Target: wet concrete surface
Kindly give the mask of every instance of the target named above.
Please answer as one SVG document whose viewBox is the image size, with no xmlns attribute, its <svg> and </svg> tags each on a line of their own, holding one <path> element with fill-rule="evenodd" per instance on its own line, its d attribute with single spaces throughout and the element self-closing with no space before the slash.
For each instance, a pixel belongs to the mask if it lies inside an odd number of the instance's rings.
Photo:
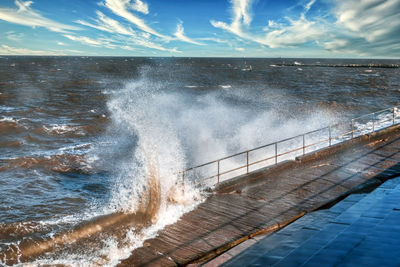
<svg viewBox="0 0 400 267">
<path fill-rule="evenodd" d="M 219 263 L 215 260 L 205 265 L 212 266 L 220 265 L 225 266 L 400 266 L 400 178 L 395 178 L 387 181 L 370 193 L 352 194 L 329 209 L 319 210 L 306 215 L 284 228 L 259 240 L 254 240 L 247 245 L 243 244 L 246 248 L 239 253 L 232 252 L 224 257 L 226 261 L 220 256 Z"/>
</svg>

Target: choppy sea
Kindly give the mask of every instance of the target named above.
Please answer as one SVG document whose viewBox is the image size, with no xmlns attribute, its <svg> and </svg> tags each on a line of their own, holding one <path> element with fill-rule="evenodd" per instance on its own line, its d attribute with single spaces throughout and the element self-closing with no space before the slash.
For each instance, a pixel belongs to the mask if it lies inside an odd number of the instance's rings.
<svg viewBox="0 0 400 267">
<path fill-rule="evenodd" d="M 271 142 L 306 132 L 368 113 L 400 104 L 400 60 L 309 59 L 149 58 L 81 57 L 23 57 L 1 56 L 0 61 L 0 265 L 53 264 L 72 266 L 113 266 L 165 226 L 178 220 L 182 214 L 195 208 L 205 197 L 202 188 L 189 182 L 183 186 L 177 173 L 193 166 Z"/>
</svg>

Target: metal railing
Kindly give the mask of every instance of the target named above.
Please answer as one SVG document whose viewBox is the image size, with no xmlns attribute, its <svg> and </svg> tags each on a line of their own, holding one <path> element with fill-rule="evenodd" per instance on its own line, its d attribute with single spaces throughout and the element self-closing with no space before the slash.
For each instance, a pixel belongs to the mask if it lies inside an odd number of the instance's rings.
<svg viewBox="0 0 400 267">
<path fill-rule="evenodd" d="M 217 179 L 213 185 L 221 182 L 222 177 L 231 174 L 233 175 L 223 180 L 227 180 L 243 174 L 248 174 L 252 171 L 265 167 L 273 165 L 290 158 L 294 158 L 319 149 L 325 147 L 329 147 L 335 144 L 354 139 L 358 136 L 368 134 L 400 123 L 400 106 L 395 106 L 358 117 L 348 121 L 335 124 L 288 138 L 254 148 L 196 166 L 185 170 L 180 173 L 183 183 L 189 175 L 193 179 L 195 183 L 203 182 L 212 179 Z M 230 165 L 237 165 L 226 168 L 222 168 L 222 163 L 231 160 Z M 251 155 L 260 152 L 257 159 L 251 160 Z M 231 161 L 233 161 L 242 155 L 241 163 Z M 261 150 L 269 150 L 269 153 L 263 152 Z M 198 172 L 201 168 L 203 171 Z M 210 176 L 209 172 L 213 173 Z"/>
</svg>

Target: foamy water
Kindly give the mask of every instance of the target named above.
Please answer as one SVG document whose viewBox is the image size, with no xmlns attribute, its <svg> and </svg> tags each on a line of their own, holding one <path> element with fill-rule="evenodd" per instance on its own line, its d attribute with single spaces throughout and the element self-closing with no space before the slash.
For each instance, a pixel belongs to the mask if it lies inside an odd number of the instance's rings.
<svg viewBox="0 0 400 267">
<path fill-rule="evenodd" d="M 192 210 L 208 196 L 196 184 L 196 175 L 188 175 L 182 185 L 181 171 L 196 165 L 332 124 L 376 110 L 377 106 L 393 106 L 398 103 L 400 82 L 398 69 L 369 70 L 362 67 L 347 69 L 312 66 L 303 67 L 301 73 L 291 66 L 278 66 L 278 60 L 247 60 L 253 71 L 241 71 L 244 67 L 241 59 L 137 59 L 101 58 L 11 58 L 0 58 L 0 74 L 8 73 L 0 95 L 0 153 L 0 203 L 0 262 L 22 266 L 50 264 L 60 264 L 76 266 L 113 266 L 167 225 L 176 222 L 183 214 Z M 356 121 L 354 126 L 362 133 L 374 128 L 385 127 L 386 122 L 378 123 L 379 119 L 389 118 L 390 114 L 379 114 L 373 124 L 369 119 Z M 244 159 L 240 157 L 221 163 L 222 170 L 237 166 Z M 251 155 L 254 161 L 271 152 L 267 148 Z M 287 142 L 280 149 L 290 148 L 294 143 Z M 315 140 L 320 136 L 310 136 L 308 142 Z M 55 73 L 47 69 L 61 69 Z"/>
</svg>

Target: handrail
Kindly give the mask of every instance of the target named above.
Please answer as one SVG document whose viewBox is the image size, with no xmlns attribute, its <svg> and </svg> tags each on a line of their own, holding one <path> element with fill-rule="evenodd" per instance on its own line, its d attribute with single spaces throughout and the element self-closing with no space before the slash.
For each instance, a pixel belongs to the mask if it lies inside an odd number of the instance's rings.
<svg viewBox="0 0 400 267">
<path fill-rule="evenodd" d="M 358 136 L 375 132 L 378 130 L 379 123 L 383 123 L 391 121 L 391 125 L 380 128 L 379 129 L 382 129 L 390 126 L 399 124 L 395 119 L 400 116 L 396 114 L 396 112 L 400 114 L 400 105 L 377 111 L 354 118 L 350 121 L 346 121 L 334 124 L 281 140 L 263 145 L 215 160 L 207 162 L 197 166 L 189 168 L 178 173 L 182 175 L 182 182 L 185 182 L 185 173 L 213 164 L 217 164 L 217 169 L 215 175 L 200 178 L 201 181 L 207 180 L 213 178 L 217 178 L 217 184 L 221 183 L 219 178 L 223 175 L 246 168 L 246 174 L 249 174 L 249 167 L 250 167 L 263 162 L 275 159 L 275 165 L 279 162 L 278 158 L 302 150 L 302 155 L 306 155 L 306 149 L 328 142 L 328 147 L 332 146 L 332 141 L 339 141 L 336 143 L 340 143 L 340 138 L 345 138 L 342 142 L 354 139 L 357 132 L 362 133 Z M 220 165 L 221 161 L 233 158 L 240 155 L 246 155 L 246 164 L 227 170 L 221 171 Z M 271 156 L 251 162 L 249 160 L 249 153 L 271 146 L 274 146 L 274 154 Z M 321 140 L 315 141 L 310 144 L 306 144 L 306 136 L 322 130 L 328 130 L 329 134 L 328 138 L 324 138 Z M 296 139 L 302 137 L 301 145 L 290 149 L 287 151 L 282 151 L 278 154 L 278 145 L 285 142 Z M 372 131 L 368 131 L 369 127 L 368 123 L 364 124 L 367 129 L 367 131 L 363 128 L 356 129 L 355 124 L 356 121 L 362 118 L 371 118 L 372 115 Z M 338 135 L 332 135 L 332 130 L 340 126 L 345 126 L 345 132 Z M 391 110 L 391 118 L 387 118 L 389 114 L 380 119 L 377 115 Z M 347 130 L 350 125 L 350 131 Z M 375 121 L 378 117 L 378 122 Z"/>
</svg>

